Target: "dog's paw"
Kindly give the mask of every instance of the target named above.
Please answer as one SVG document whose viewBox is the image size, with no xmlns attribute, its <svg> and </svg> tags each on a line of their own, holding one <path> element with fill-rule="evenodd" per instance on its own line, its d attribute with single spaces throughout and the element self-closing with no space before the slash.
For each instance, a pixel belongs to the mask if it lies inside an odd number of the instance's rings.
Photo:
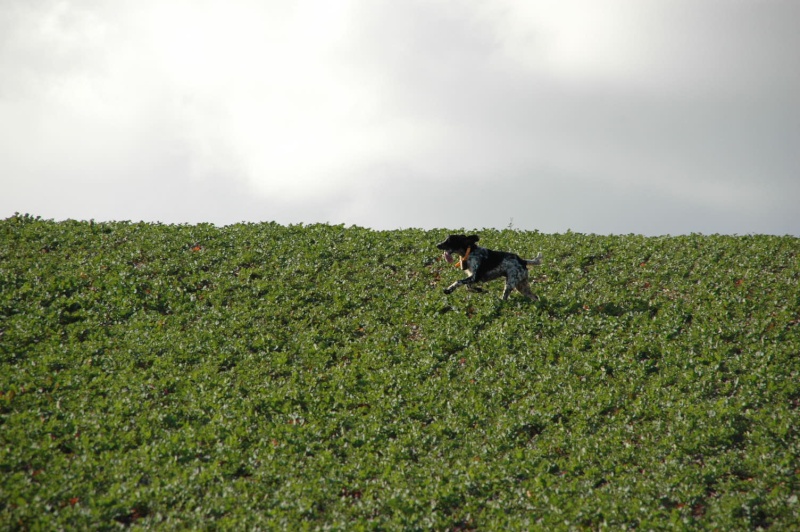
<svg viewBox="0 0 800 532">
<path fill-rule="evenodd" d="M 454 288 L 448 287 L 449 288 L 445 288 L 444 291 L 445 294 L 451 294 L 454 290 Z"/>
</svg>

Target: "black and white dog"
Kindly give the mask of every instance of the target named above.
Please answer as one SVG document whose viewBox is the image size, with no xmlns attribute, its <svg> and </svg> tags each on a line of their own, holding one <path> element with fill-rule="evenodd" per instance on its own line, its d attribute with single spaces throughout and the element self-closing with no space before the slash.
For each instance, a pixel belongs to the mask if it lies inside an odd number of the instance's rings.
<svg viewBox="0 0 800 532">
<path fill-rule="evenodd" d="M 513 253 L 491 250 L 478 246 L 479 237 L 475 235 L 468 236 L 462 235 L 449 235 L 446 240 L 438 244 L 437 248 L 444 251 L 444 256 L 447 262 L 453 262 L 452 253 L 462 256 L 457 265 L 464 270 L 468 277 L 455 282 L 444 290 L 447 295 L 463 284 L 470 287 L 476 283 L 489 281 L 504 276 L 506 280 L 505 289 L 502 297 L 505 301 L 514 289 L 533 300 L 537 299 L 529 287 L 527 266 L 541 264 L 543 258 L 541 253 L 534 259 L 524 259 Z"/>
</svg>

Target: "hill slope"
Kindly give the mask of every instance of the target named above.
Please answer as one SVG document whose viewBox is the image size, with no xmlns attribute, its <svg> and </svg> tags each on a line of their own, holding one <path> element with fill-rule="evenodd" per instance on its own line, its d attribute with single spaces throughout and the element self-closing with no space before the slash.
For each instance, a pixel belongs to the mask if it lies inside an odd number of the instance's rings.
<svg viewBox="0 0 800 532">
<path fill-rule="evenodd" d="M 414 230 L 381 232 L 338 226 L 233 225 L 228 227 L 46 221 L 18 215 L 0 223 L 0 524 L 25 529 L 121 525 L 184 527 L 334 527 L 472 529 L 696 526 L 723 529 L 800 525 L 800 262 L 800 240 L 789 237 L 690 236 L 655 238 L 483 230 L 481 244 L 531 257 L 542 250 L 546 263 L 530 270 L 540 301 L 533 303 L 517 294 L 501 303 L 502 283 L 486 284 L 487 292 L 443 294 L 441 289 L 463 274 L 441 260 L 434 245 L 446 232 Z"/>
</svg>

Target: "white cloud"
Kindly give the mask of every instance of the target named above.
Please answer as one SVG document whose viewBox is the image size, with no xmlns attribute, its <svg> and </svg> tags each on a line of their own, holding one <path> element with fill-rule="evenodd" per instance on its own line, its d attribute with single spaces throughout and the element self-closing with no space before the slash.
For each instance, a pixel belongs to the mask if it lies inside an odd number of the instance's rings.
<svg viewBox="0 0 800 532">
<path fill-rule="evenodd" d="M 251 184 L 262 193 L 288 199 L 324 194 L 341 186 L 354 162 L 385 155 L 386 146 L 370 127 L 377 106 L 376 98 L 363 88 L 336 54 L 345 39 L 351 21 L 348 3 L 308 1 L 281 8 L 257 2 L 233 6 L 227 1 L 206 2 L 201 10 L 188 3 L 156 7 L 142 23 L 141 31 L 158 59 L 160 72 L 182 108 L 187 124 L 198 138 L 194 141 L 202 154 L 219 149 L 231 153 L 240 163 L 239 168 Z M 217 146 L 208 145 L 202 138 L 213 138 Z"/>
<path fill-rule="evenodd" d="M 194 204 L 207 201 L 217 219 L 229 221 L 243 212 L 259 212 L 252 200 L 290 221 L 343 221 L 375 226 L 455 223 L 463 211 L 417 198 L 440 195 L 451 205 L 472 205 L 491 200 L 484 222 L 504 226 L 508 217 L 538 225 L 526 206 L 544 202 L 553 229 L 568 227 L 595 203 L 584 192 L 614 205 L 621 218 L 588 216 L 585 223 L 622 233 L 632 229 L 630 201 L 661 202 L 665 212 L 680 210 L 739 214 L 754 226 L 765 216 L 791 220 L 785 198 L 797 193 L 800 75 L 794 65 L 800 58 L 800 8 L 778 0 L 708 1 L 567 0 L 563 2 L 345 1 L 260 2 L 255 0 L 112 3 L 90 0 L 8 1 L 0 19 L 0 90 L 0 142 L 12 148 L 0 155 L 0 172 L 6 194 L 1 209 L 50 212 L 57 200 L 30 192 L 45 187 L 72 201 L 71 212 L 94 216 L 100 202 L 156 219 L 202 215 L 202 208 L 167 209 L 167 200 L 125 207 L 124 197 L 146 197 L 153 186 L 168 198 L 190 187 Z M 486 183 L 515 196 L 509 202 Z M 225 212 L 216 202 L 220 197 L 232 202 Z"/>
<path fill-rule="evenodd" d="M 571 81 L 586 80 L 616 80 L 630 77 L 645 61 L 646 23 L 652 10 L 646 3 L 627 0 L 614 0 L 602 2 L 587 0 L 569 0 L 560 2 L 502 2 L 506 12 L 497 21 L 497 32 L 502 44 L 502 51 L 515 63 L 533 71 L 564 78 Z"/>
<path fill-rule="evenodd" d="M 521 67 L 567 83 L 579 83 L 625 91 L 657 93 L 675 97 L 697 94 L 719 98 L 752 97 L 769 90 L 790 91 L 800 90 L 800 73 L 789 65 L 797 57 L 799 4 L 783 0 L 745 1 L 710 0 L 702 2 L 683 0 L 642 1 L 638 0 L 567 0 L 560 2 L 514 2 L 502 1 L 505 11 L 496 19 L 497 31 L 505 55 Z"/>
</svg>

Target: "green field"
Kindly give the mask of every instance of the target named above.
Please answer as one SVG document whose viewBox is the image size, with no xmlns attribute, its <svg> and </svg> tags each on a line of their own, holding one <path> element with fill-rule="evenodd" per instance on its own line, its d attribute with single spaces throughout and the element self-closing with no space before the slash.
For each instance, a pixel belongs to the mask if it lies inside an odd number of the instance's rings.
<svg viewBox="0 0 800 532">
<path fill-rule="evenodd" d="M 442 260 L 435 245 L 448 231 L 377 231 L 345 226 L 260 224 L 175 226 L 140 223 L 56 222 L 16 215 L 0 223 L 0 529 L 26 530 L 143 528 L 501 530 L 528 529 L 798 529 L 800 521 L 800 239 L 792 237 L 695 235 L 674 237 L 610 236 L 481 230 L 481 244 L 531 257 L 543 251 L 545 264 L 530 269 L 537 303 L 516 294 L 501 302 L 502 281 L 484 285 L 485 293 L 441 290 L 464 274 Z"/>
</svg>

